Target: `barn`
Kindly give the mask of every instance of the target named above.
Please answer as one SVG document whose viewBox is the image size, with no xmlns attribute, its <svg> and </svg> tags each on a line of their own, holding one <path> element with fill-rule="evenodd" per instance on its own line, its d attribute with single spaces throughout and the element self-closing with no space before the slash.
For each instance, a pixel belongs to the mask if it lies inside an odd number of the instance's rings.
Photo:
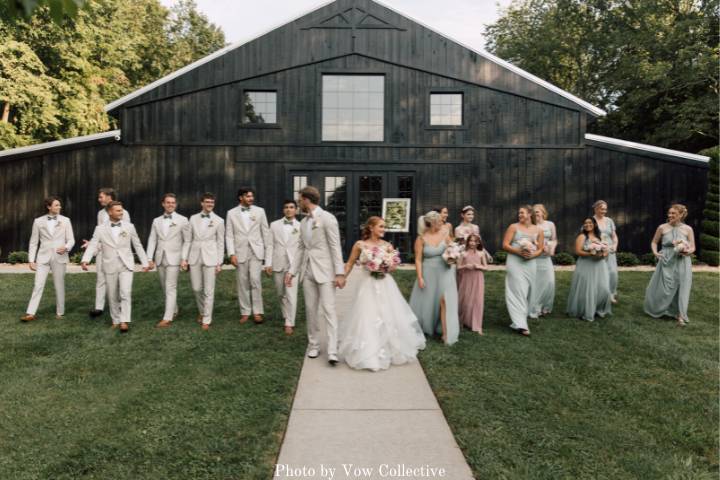
<svg viewBox="0 0 720 480">
<path fill-rule="evenodd" d="M 161 193 L 176 192 L 181 213 L 194 214 L 202 191 L 217 193 L 219 215 L 236 205 L 235 191 L 243 184 L 256 188 L 256 203 L 266 208 L 271 219 L 281 216 L 282 201 L 307 184 L 319 187 L 324 206 L 338 215 L 346 253 L 367 216 L 380 214 L 384 198 L 408 198 L 413 218 L 436 205 L 448 205 L 454 225 L 460 209 L 470 203 L 477 208 L 481 232 L 492 251 L 499 248 L 504 228 L 514 219 L 518 204 L 544 202 L 558 228 L 562 251 L 567 249 L 594 199 L 605 199 L 618 226 L 622 250 L 644 253 L 670 202 L 684 202 L 690 210 L 689 224 L 698 229 L 704 200 L 708 157 L 589 134 L 586 129 L 606 112 L 490 54 L 471 49 L 381 3 L 370 0 L 336 0 L 249 41 L 227 47 L 105 106 L 118 122 L 118 130 L 0 152 L 0 246 L 3 258 L 12 250 L 26 250 L 33 218 L 44 213 L 43 198 L 51 193 L 59 195 L 80 239 L 91 235 L 97 214 L 96 188 L 110 186 L 117 188 L 142 237 L 148 234 L 152 219 L 159 214 Z M 413 220 L 407 233 L 392 233 L 389 238 L 408 253 L 416 232 Z"/>
</svg>

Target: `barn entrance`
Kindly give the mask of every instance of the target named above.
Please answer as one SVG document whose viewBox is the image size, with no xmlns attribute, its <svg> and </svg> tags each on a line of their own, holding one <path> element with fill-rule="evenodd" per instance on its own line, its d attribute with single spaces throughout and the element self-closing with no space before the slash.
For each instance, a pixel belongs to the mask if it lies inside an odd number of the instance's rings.
<svg viewBox="0 0 720 480">
<path fill-rule="evenodd" d="M 395 245 L 400 251 L 405 262 L 412 251 L 412 245 L 416 229 L 415 220 L 415 172 L 389 171 L 294 171 L 290 173 L 289 184 L 292 188 L 293 198 L 297 198 L 299 190 L 308 185 L 316 186 L 321 192 L 321 207 L 334 214 L 338 220 L 344 255 L 348 256 L 353 244 L 359 239 L 362 226 L 370 216 L 382 216 L 383 199 L 392 198 L 410 198 L 410 232 L 387 233 L 386 239 Z"/>
</svg>

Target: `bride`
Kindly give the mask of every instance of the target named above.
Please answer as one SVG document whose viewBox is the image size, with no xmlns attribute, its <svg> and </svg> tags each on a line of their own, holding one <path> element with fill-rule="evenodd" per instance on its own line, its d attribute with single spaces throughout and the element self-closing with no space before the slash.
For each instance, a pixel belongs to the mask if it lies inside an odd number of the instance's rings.
<svg viewBox="0 0 720 480">
<path fill-rule="evenodd" d="M 361 240 L 355 243 L 345 268 L 346 279 L 357 261 L 363 271 L 354 280 L 354 300 L 340 326 L 339 336 L 340 340 L 339 355 L 351 368 L 376 371 L 415 360 L 418 350 L 425 349 L 425 337 L 417 320 L 390 273 L 395 270 L 400 261 L 397 251 L 390 244 L 382 239 L 385 233 L 385 223 L 382 218 L 375 216 L 369 218 L 362 231 Z"/>
</svg>

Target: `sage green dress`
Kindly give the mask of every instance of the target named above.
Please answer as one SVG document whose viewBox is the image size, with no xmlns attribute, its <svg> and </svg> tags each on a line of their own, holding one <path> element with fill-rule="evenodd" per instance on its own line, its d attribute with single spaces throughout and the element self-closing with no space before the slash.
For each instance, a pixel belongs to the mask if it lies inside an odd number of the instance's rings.
<svg viewBox="0 0 720 480">
<path fill-rule="evenodd" d="M 537 275 L 535 284 L 533 290 L 530 318 L 537 318 L 542 315 L 551 313 L 554 305 L 555 287 L 555 279 L 553 262 L 551 257 L 545 253 L 536 258 L 537 266 Z M 543 228 L 544 239 L 546 243 L 551 240 L 553 223 L 549 221 L 544 221 Z"/>
<path fill-rule="evenodd" d="M 686 225 L 682 224 L 672 228 L 662 235 L 661 242 L 663 258 L 658 263 L 646 290 L 644 304 L 644 311 L 649 315 L 656 318 L 667 316 L 675 318 L 679 315 L 684 321 L 688 321 L 688 309 L 692 280 L 692 266 L 690 257 L 678 254 L 674 249 L 673 241 L 680 240 L 688 241 L 688 237 L 681 229 Z"/>
<path fill-rule="evenodd" d="M 537 257 L 527 260 L 515 254 L 508 253 L 506 262 L 505 293 L 506 305 L 512 322 L 510 328 L 517 330 L 529 330 L 527 320 L 530 315 L 532 290 L 536 287 L 537 265 Z M 524 237 L 536 243 L 537 235 L 532 235 L 516 230 L 511 243 L 514 248 L 520 248 L 519 241 Z"/>
<path fill-rule="evenodd" d="M 618 268 L 616 254 L 614 250 L 617 248 L 617 244 L 612 248 L 613 252 L 609 253 L 606 259 L 608 272 L 609 286 L 612 296 L 617 295 L 618 277 Z M 600 228 L 601 236 L 601 241 L 605 242 L 609 245 L 613 245 L 612 235 L 616 230 L 616 226 L 614 222 L 611 218 L 605 217 L 605 228 Z"/>
<path fill-rule="evenodd" d="M 604 317 L 612 314 L 612 308 L 607 259 L 580 256 L 577 260 L 568 298 L 566 311 L 568 315 L 589 321 L 593 321 L 596 316 Z M 583 247 L 588 248 L 590 240 L 586 239 Z"/>
<path fill-rule="evenodd" d="M 426 335 L 442 334 L 442 326 L 440 316 L 440 300 L 444 295 L 446 307 L 446 325 L 447 333 L 446 344 L 453 345 L 458 339 L 460 327 L 458 309 L 458 296 L 456 278 L 456 266 L 448 265 L 442 257 L 446 247 L 445 239 L 437 247 L 425 243 L 423 247 L 423 278 L 425 282 L 425 289 L 420 289 L 416 280 L 411 294 L 410 305 Z"/>
</svg>

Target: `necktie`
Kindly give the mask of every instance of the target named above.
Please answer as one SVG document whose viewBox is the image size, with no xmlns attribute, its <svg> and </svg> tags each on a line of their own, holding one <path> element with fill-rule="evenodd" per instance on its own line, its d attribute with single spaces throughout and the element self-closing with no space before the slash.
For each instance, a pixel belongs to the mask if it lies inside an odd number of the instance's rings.
<svg viewBox="0 0 720 480">
<path fill-rule="evenodd" d="M 168 215 L 164 215 L 164 219 L 172 219 L 172 214 Z"/>
<path fill-rule="evenodd" d="M 201 214 L 201 218 L 210 218 L 210 214 Z"/>
<path fill-rule="evenodd" d="M 121 222 L 117 222 L 119 223 L 111 223 L 111 227 L 121 227 Z"/>
<path fill-rule="evenodd" d="M 48 221 L 52 220 L 56 220 L 58 218 L 55 216 L 48 216 L 47 219 Z"/>
<path fill-rule="evenodd" d="M 241 211 L 243 212 L 247 212 L 250 211 L 250 207 L 241 207 Z"/>
</svg>

